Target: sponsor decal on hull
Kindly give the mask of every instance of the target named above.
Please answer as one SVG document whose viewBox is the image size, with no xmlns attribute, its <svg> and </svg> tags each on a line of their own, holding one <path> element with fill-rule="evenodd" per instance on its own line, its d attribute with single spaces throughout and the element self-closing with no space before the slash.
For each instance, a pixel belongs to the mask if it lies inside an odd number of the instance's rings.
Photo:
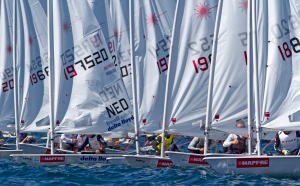
<svg viewBox="0 0 300 186">
<path fill-rule="evenodd" d="M 40 161 L 41 163 L 52 162 L 65 162 L 65 156 L 40 156 Z"/>
<path fill-rule="evenodd" d="M 269 158 L 245 158 L 241 159 L 237 159 L 236 162 L 236 168 L 250 168 L 265 167 L 269 167 Z"/>
<path fill-rule="evenodd" d="M 172 161 L 170 160 L 158 160 L 157 166 L 155 167 L 167 167 L 174 166 Z"/>
<path fill-rule="evenodd" d="M 197 164 L 201 164 L 208 165 L 208 163 L 204 160 L 202 159 L 206 157 L 202 156 L 190 155 L 188 163 Z"/>
<path fill-rule="evenodd" d="M 81 156 L 79 160 L 79 162 L 106 162 L 107 160 L 105 157 L 101 156 Z"/>
</svg>

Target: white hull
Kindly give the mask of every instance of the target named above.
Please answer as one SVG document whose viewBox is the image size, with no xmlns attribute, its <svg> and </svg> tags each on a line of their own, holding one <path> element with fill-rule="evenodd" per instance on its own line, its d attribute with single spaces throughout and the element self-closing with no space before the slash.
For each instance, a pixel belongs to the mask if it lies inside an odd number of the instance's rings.
<svg viewBox="0 0 300 186">
<path fill-rule="evenodd" d="M 13 158 L 9 155 L 14 154 L 23 154 L 23 150 L 0 150 L 0 157 L 2 158 L 11 159 Z"/>
<path fill-rule="evenodd" d="M 174 166 L 172 162 L 169 157 L 165 157 L 163 158 L 158 156 L 150 155 L 124 155 L 124 156 L 128 162 L 132 167 L 149 167 L 147 166 L 160 168 Z"/>
<path fill-rule="evenodd" d="M 191 167 L 200 166 L 209 166 L 209 164 L 204 160 L 202 160 L 206 157 L 222 157 L 227 156 L 225 157 L 240 156 L 244 156 L 246 155 L 232 154 L 228 154 L 212 153 L 208 153 L 206 156 L 202 154 L 189 153 L 172 151 L 166 151 L 166 152 L 172 161 L 175 166 L 193 166 Z"/>
<path fill-rule="evenodd" d="M 57 154 L 53 155 L 47 154 L 12 154 L 11 156 L 15 159 L 17 163 L 22 164 L 20 163 L 25 163 L 30 166 L 49 166 L 64 165 L 68 164 L 85 163 L 91 164 L 98 163 L 105 163 L 107 162 L 107 158 L 109 157 L 122 156 L 119 154 Z"/>
<path fill-rule="evenodd" d="M 242 157 L 208 157 L 203 160 L 208 162 L 210 166 L 214 169 L 220 174 L 226 175 L 227 174 L 255 175 L 263 175 L 281 177 L 285 177 L 300 176 L 300 167 L 298 163 L 296 163 L 300 161 L 300 156 L 259 156 L 261 157 L 255 156 L 246 156 Z"/>
<path fill-rule="evenodd" d="M 112 163 L 110 164 L 120 165 L 124 165 L 124 164 L 128 165 L 128 162 L 125 157 L 110 157 L 106 159 L 108 160 L 108 162 Z"/>
<path fill-rule="evenodd" d="M 51 149 L 44 146 L 40 146 L 35 144 L 20 144 L 20 146 L 23 150 L 23 153 L 26 154 L 51 154 Z M 56 149 L 55 150 L 54 154 L 73 154 L 73 151 L 64 150 Z"/>
<path fill-rule="evenodd" d="M 23 150 L 25 155 L 26 154 L 51 154 L 51 149 L 47 147 L 43 146 L 41 146 L 34 144 L 20 144 L 20 146 Z M 123 151 L 119 150 L 111 149 L 105 149 L 106 154 L 123 154 Z M 54 154 L 73 154 L 73 151 L 57 149 L 56 148 Z"/>
</svg>

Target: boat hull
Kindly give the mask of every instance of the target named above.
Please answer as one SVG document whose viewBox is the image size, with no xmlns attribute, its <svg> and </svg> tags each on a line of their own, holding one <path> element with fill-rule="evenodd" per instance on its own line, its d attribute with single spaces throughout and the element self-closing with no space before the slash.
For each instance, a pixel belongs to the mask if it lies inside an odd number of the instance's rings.
<svg viewBox="0 0 300 186">
<path fill-rule="evenodd" d="M 0 150 L 0 157 L 2 158 L 11 159 L 13 158 L 9 155 L 14 154 L 23 154 L 23 150 Z"/>
<path fill-rule="evenodd" d="M 291 177 L 300 175 L 300 166 L 296 163 L 300 161 L 300 156 L 259 156 L 261 157 L 255 156 L 246 156 L 242 157 L 207 157 L 203 159 L 208 162 L 210 166 L 214 169 L 220 174 L 225 175 L 230 174 L 253 175 L 262 175 L 280 177 Z"/>
<path fill-rule="evenodd" d="M 161 157 L 150 155 L 124 155 L 124 156 L 130 165 L 130 166 L 135 167 L 149 167 L 164 168 L 174 166 L 172 161 L 171 161 L 169 157 Z"/>
<path fill-rule="evenodd" d="M 108 163 L 107 159 L 108 157 L 112 157 L 121 156 L 120 154 L 53 154 L 55 155 L 47 154 L 12 154 L 11 157 L 15 159 L 17 163 L 22 164 L 20 163 L 24 163 L 30 166 L 53 166 L 71 164 L 82 163 L 86 164 L 103 163 Z"/>
<path fill-rule="evenodd" d="M 166 151 L 166 152 L 172 161 L 175 166 L 195 167 L 199 166 L 203 167 L 207 167 L 210 165 L 203 159 L 206 157 L 223 157 L 242 156 L 246 156 L 243 154 L 230 154 L 212 153 L 208 153 L 207 155 L 201 154 L 190 153 L 182 152 L 170 151 Z"/>
<path fill-rule="evenodd" d="M 108 160 L 108 162 L 112 163 L 110 164 L 119 165 L 128 165 L 128 162 L 125 157 L 110 157 L 106 159 Z"/>
</svg>

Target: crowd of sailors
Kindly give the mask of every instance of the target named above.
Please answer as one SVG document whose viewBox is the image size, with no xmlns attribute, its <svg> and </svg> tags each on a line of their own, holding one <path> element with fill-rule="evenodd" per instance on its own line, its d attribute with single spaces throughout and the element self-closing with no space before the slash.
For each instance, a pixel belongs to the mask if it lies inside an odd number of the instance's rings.
<svg viewBox="0 0 300 186">
<path fill-rule="evenodd" d="M 120 139 L 118 138 L 110 138 L 104 139 L 101 135 L 91 134 L 55 134 L 54 139 L 54 144 L 57 149 L 66 150 L 77 152 L 86 153 L 101 154 L 105 153 L 105 149 L 113 149 L 123 151 L 125 151 L 125 148 L 119 145 L 125 142 L 127 138 Z M 248 141 L 246 136 L 235 134 L 229 134 L 226 140 L 214 140 L 210 139 L 208 142 L 208 148 L 210 153 L 218 153 L 218 148 L 217 143 L 222 143 L 224 153 L 231 154 L 245 154 L 247 151 Z M 278 154 L 279 155 L 298 155 L 299 152 L 298 147 L 298 142 L 297 137 L 300 137 L 299 131 L 280 131 L 276 134 L 274 147 Z M 205 140 L 202 138 L 194 137 L 188 145 L 188 149 L 191 153 L 204 154 L 204 150 Z M 149 141 L 147 136 L 147 144 L 152 147 L 152 149 L 156 151 L 154 155 L 161 156 L 162 138 L 162 134 L 158 135 L 152 135 L 149 139 Z M 181 151 L 174 141 L 174 135 L 165 132 L 164 138 L 164 147 L 165 151 L 176 151 L 181 152 Z M 33 136 L 28 136 L 27 133 L 20 133 L 18 137 L 20 142 L 32 144 L 37 142 Z M 236 128 L 246 128 L 245 124 L 243 120 L 236 120 Z M 257 145 L 255 140 L 253 138 L 252 145 L 253 153 L 257 153 Z M 0 130 L 0 146 L 5 146 L 3 143 L 3 135 Z M 267 154 L 272 156 L 272 153 Z"/>
</svg>

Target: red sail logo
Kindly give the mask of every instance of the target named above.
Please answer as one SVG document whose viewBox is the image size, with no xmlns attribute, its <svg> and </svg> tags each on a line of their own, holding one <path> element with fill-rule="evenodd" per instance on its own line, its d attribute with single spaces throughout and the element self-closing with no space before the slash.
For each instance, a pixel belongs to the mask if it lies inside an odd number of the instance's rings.
<svg viewBox="0 0 300 186">
<path fill-rule="evenodd" d="M 170 160 L 158 160 L 157 167 L 167 167 L 174 166 L 172 161 Z"/>
<path fill-rule="evenodd" d="M 40 156 L 40 162 L 65 162 L 65 156 Z"/>
<path fill-rule="evenodd" d="M 190 155 L 188 163 L 199 164 L 203 164 L 208 165 L 208 163 L 204 160 L 202 159 L 206 157 L 202 156 Z"/>
<path fill-rule="evenodd" d="M 237 159 L 237 163 L 236 167 L 239 168 L 248 168 L 265 167 L 269 167 L 269 158 L 244 158 L 242 159 Z"/>
</svg>

